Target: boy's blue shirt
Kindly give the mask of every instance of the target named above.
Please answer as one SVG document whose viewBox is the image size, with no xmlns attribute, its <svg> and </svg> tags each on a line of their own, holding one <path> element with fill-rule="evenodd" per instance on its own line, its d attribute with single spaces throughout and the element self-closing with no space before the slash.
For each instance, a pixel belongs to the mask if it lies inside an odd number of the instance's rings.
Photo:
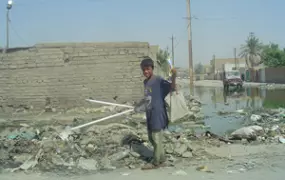
<svg viewBox="0 0 285 180">
<path fill-rule="evenodd" d="M 145 98 L 150 100 L 150 103 L 146 110 L 147 126 L 148 130 L 162 130 L 168 127 L 168 119 L 165 101 L 165 97 L 168 95 L 171 90 L 171 83 L 168 81 L 159 76 L 157 76 L 153 75 L 149 80 L 145 80 L 144 83 L 144 92 Z"/>
</svg>

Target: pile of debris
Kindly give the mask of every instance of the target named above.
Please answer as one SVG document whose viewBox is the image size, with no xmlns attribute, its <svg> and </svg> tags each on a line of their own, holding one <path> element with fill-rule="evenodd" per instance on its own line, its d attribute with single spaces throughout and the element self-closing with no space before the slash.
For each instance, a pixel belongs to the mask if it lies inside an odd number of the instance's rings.
<svg viewBox="0 0 285 180">
<path fill-rule="evenodd" d="M 61 126 L 51 127 L 41 127 L 37 128 L 24 125 L 18 128 L 7 128 L 1 132 L 0 151 L 0 168 L 13 171 L 20 170 L 31 170 L 50 171 L 66 169 L 72 171 L 76 171 L 82 169 L 90 171 L 97 170 L 111 170 L 117 168 L 124 167 L 135 168 L 150 160 L 152 156 L 152 152 L 151 148 L 147 142 L 147 133 L 145 123 L 138 121 L 127 120 L 125 124 L 115 123 L 104 125 L 97 125 L 84 129 L 79 132 L 75 132 L 65 141 L 59 138 L 59 134 L 64 130 Z M 164 140 L 166 152 L 170 161 L 174 161 L 178 158 L 193 158 L 190 142 L 195 138 L 191 130 L 181 133 L 165 132 L 165 140 Z"/>
<path fill-rule="evenodd" d="M 152 149 L 148 141 L 145 118 L 144 114 L 133 114 L 128 116 L 122 121 L 118 121 L 118 123 L 110 123 L 106 125 L 96 125 L 81 129 L 68 136 L 67 140 L 60 139 L 60 133 L 64 131 L 64 127 L 58 124 L 51 126 L 41 126 L 28 124 L 21 124 L 3 128 L 0 135 L 0 170 L 9 170 L 13 172 L 18 170 L 59 171 L 66 170 L 74 172 L 105 170 L 111 170 L 122 167 L 136 168 L 151 160 L 153 154 Z M 190 115 L 184 118 L 183 132 L 167 131 L 164 135 L 164 144 L 169 163 L 173 163 L 180 158 L 194 158 L 193 150 L 190 146 L 191 141 L 197 139 L 194 134 L 193 128 L 195 128 L 197 124 L 195 120 L 204 118 L 200 113 L 202 104 L 193 97 L 188 97 L 187 101 Z M 123 109 L 107 106 L 93 110 L 84 111 L 81 115 L 95 112 L 114 113 Z M 78 124 L 77 118 L 72 126 Z M 74 113 L 71 110 L 65 113 Z M 78 109 L 74 111 L 80 114 Z"/>
<path fill-rule="evenodd" d="M 271 142 L 269 143 L 276 142 L 285 143 L 285 109 L 280 108 L 278 109 L 260 109 L 249 112 L 240 111 L 240 113 L 246 114 L 245 115 L 245 127 L 238 129 L 235 131 L 231 133 L 231 135 L 230 139 L 242 140 L 246 140 L 250 142 L 252 141 L 267 142 Z"/>
</svg>

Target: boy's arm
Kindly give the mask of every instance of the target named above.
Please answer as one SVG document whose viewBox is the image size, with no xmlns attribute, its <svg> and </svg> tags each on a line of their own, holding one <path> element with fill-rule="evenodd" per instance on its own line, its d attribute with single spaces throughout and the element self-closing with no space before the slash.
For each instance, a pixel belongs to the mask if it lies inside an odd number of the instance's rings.
<svg viewBox="0 0 285 180">
<path fill-rule="evenodd" d="M 174 69 L 171 69 L 172 76 L 171 77 L 171 88 L 172 90 L 176 90 L 176 79 L 177 73 L 176 69 L 172 68 Z"/>
<path fill-rule="evenodd" d="M 172 75 L 170 79 L 170 81 L 168 81 L 162 78 L 161 81 L 161 87 L 164 93 L 164 97 L 165 97 L 171 92 L 175 90 L 176 90 L 176 70 L 174 69 L 171 70 Z"/>
</svg>

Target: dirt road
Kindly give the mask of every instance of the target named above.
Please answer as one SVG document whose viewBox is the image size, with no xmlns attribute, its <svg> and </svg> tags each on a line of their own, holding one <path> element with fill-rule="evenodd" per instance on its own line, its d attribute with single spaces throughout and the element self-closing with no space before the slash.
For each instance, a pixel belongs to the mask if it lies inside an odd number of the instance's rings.
<svg viewBox="0 0 285 180">
<path fill-rule="evenodd" d="M 266 180 L 270 179 L 275 180 L 280 180 L 284 179 L 285 173 L 284 171 L 285 167 L 285 144 L 273 144 L 271 145 L 250 145 L 246 146 L 240 145 L 231 145 L 220 147 L 214 147 L 206 149 L 206 151 L 221 158 L 214 160 L 197 160 L 180 164 L 175 167 L 147 171 L 123 169 L 119 169 L 109 173 L 99 174 L 93 174 L 77 176 L 60 176 L 53 174 L 27 174 L 23 173 L 1 174 L 0 179 L 7 180 L 49 180 L 47 179 L 56 180 L 90 180 L 99 179 L 110 180 L 115 178 L 118 180 L 158 180 L 156 179 L 171 180 L 175 179 L 182 180 L 196 179 L 227 180 L 239 180 L 243 179 L 262 180 Z M 203 165 L 207 166 L 210 171 L 214 173 L 209 173 L 201 171 L 197 171 L 196 168 Z"/>
</svg>

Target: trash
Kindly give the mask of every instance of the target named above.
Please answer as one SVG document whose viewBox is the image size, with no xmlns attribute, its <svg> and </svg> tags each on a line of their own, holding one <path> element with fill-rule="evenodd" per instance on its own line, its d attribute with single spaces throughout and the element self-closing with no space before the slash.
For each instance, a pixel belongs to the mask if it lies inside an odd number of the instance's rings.
<svg viewBox="0 0 285 180">
<path fill-rule="evenodd" d="M 148 141 L 148 137 L 147 128 L 145 122 L 139 121 L 137 119 L 141 120 L 146 116 L 141 114 L 133 119 L 133 114 L 129 114 L 127 118 L 116 123 L 100 124 L 86 128 L 78 129 L 94 123 L 91 118 L 92 122 L 71 128 L 77 123 L 71 120 L 65 130 L 62 126 L 63 123 L 57 120 L 50 125 L 36 124 L 33 120 L 33 123 L 19 124 L 5 127 L 1 130 L 0 153 L 0 168 L 9 169 L 13 172 L 23 170 L 25 171 L 56 172 L 60 171 L 76 173 L 83 170 L 88 171 L 113 170 L 119 168 L 127 167 L 131 169 L 137 168 L 146 162 L 152 160 L 153 154 L 152 147 Z M 202 121 L 194 121 L 197 119 L 186 117 L 187 123 L 179 126 L 171 125 L 175 127 L 172 132 L 167 131 L 163 134 L 164 138 L 164 143 L 167 159 L 167 164 L 171 164 L 193 158 L 196 158 L 197 154 L 192 150 L 189 144 L 192 146 L 192 140 L 197 142 L 206 137 L 201 136 L 198 141 L 193 131 L 188 129 L 199 122 L 199 127 Z M 192 99 L 191 106 L 198 106 L 202 104 Z M 75 118 L 86 122 L 87 120 L 80 116 Z M 67 132 L 65 136 L 59 137 L 60 132 Z M 117 111 L 128 114 L 122 108 Z M 195 113 L 187 111 L 191 113 L 194 118 Z M 131 108 L 128 112 L 134 111 Z M 115 111 L 110 112 L 115 113 Z"/>
<path fill-rule="evenodd" d="M 215 173 L 213 171 L 209 170 L 207 166 L 200 166 L 195 169 L 198 171 L 210 173 Z"/>
<path fill-rule="evenodd" d="M 71 128 L 68 128 L 64 130 L 64 131 L 59 134 L 59 137 L 64 140 L 67 140 L 70 134 L 71 136 L 72 132 L 72 131 L 88 126 L 93 125 L 93 124 L 101 122 L 115 117 L 120 116 L 124 114 L 126 114 L 133 111 L 133 109 L 129 109 L 131 110 L 127 110 L 113 115 L 102 118 L 85 124 Z"/>
<path fill-rule="evenodd" d="M 279 137 L 278 138 L 279 142 L 283 144 L 285 144 L 285 138 L 281 136 Z"/>
<path fill-rule="evenodd" d="M 240 109 L 235 112 L 242 114 L 246 114 L 244 110 L 242 109 Z"/>
<path fill-rule="evenodd" d="M 262 127 L 260 126 L 247 126 L 249 127 L 244 127 L 237 130 L 230 134 L 234 138 L 242 139 L 246 139 L 256 137 L 260 134 L 262 134 L 264 131 Z"/>
<path fill-rule="evenodd" d="M 185 117 L 189 114 L 189 111 L 184 97 L 182 93 L 180 91 L 179 93 L 173 92 L 173 93 L 168 95 L 165 99 L 165 100 L 170 107 L 170 117 L 169 117 L 171 122 L 174 122 L 184 118 Z"/>
<path fill-rule="evenodd" d="M 8 135 L 7 138 L 10 139 L 15 139 L 20 138 L 24 139 L 31 140 L 36 138 L 36 133 L 30 132 L 21 132 L 17 133 L 13 133 Z"/>
<path fill-rule="evenodd" d="M 274 125 L 271 127 L 271 131 L 275 131 L 279 129 L 279 126 L 278 125 Z"/>
<path fill-rule="evenodd" d="M 132 173 L 126 172 L 122 172 L 124 173 L 119 173 L 123 176 L 127 176 L 131 174 Z"/>
<path fill-rule="evenodd" d="M 259 115 L 252 114 L 250 118 L 251 120 L 255 122 L 255 121 L 259 121 L 263 118 Z"/>
<path fill-rule="evenodd" d="M 174 175 L 186 176 L 188 174 L 186 172 L 182 170 L 177 170 L 179 171 L 175 171 L 175 172 L 171 174 Z"/>
</svg>

